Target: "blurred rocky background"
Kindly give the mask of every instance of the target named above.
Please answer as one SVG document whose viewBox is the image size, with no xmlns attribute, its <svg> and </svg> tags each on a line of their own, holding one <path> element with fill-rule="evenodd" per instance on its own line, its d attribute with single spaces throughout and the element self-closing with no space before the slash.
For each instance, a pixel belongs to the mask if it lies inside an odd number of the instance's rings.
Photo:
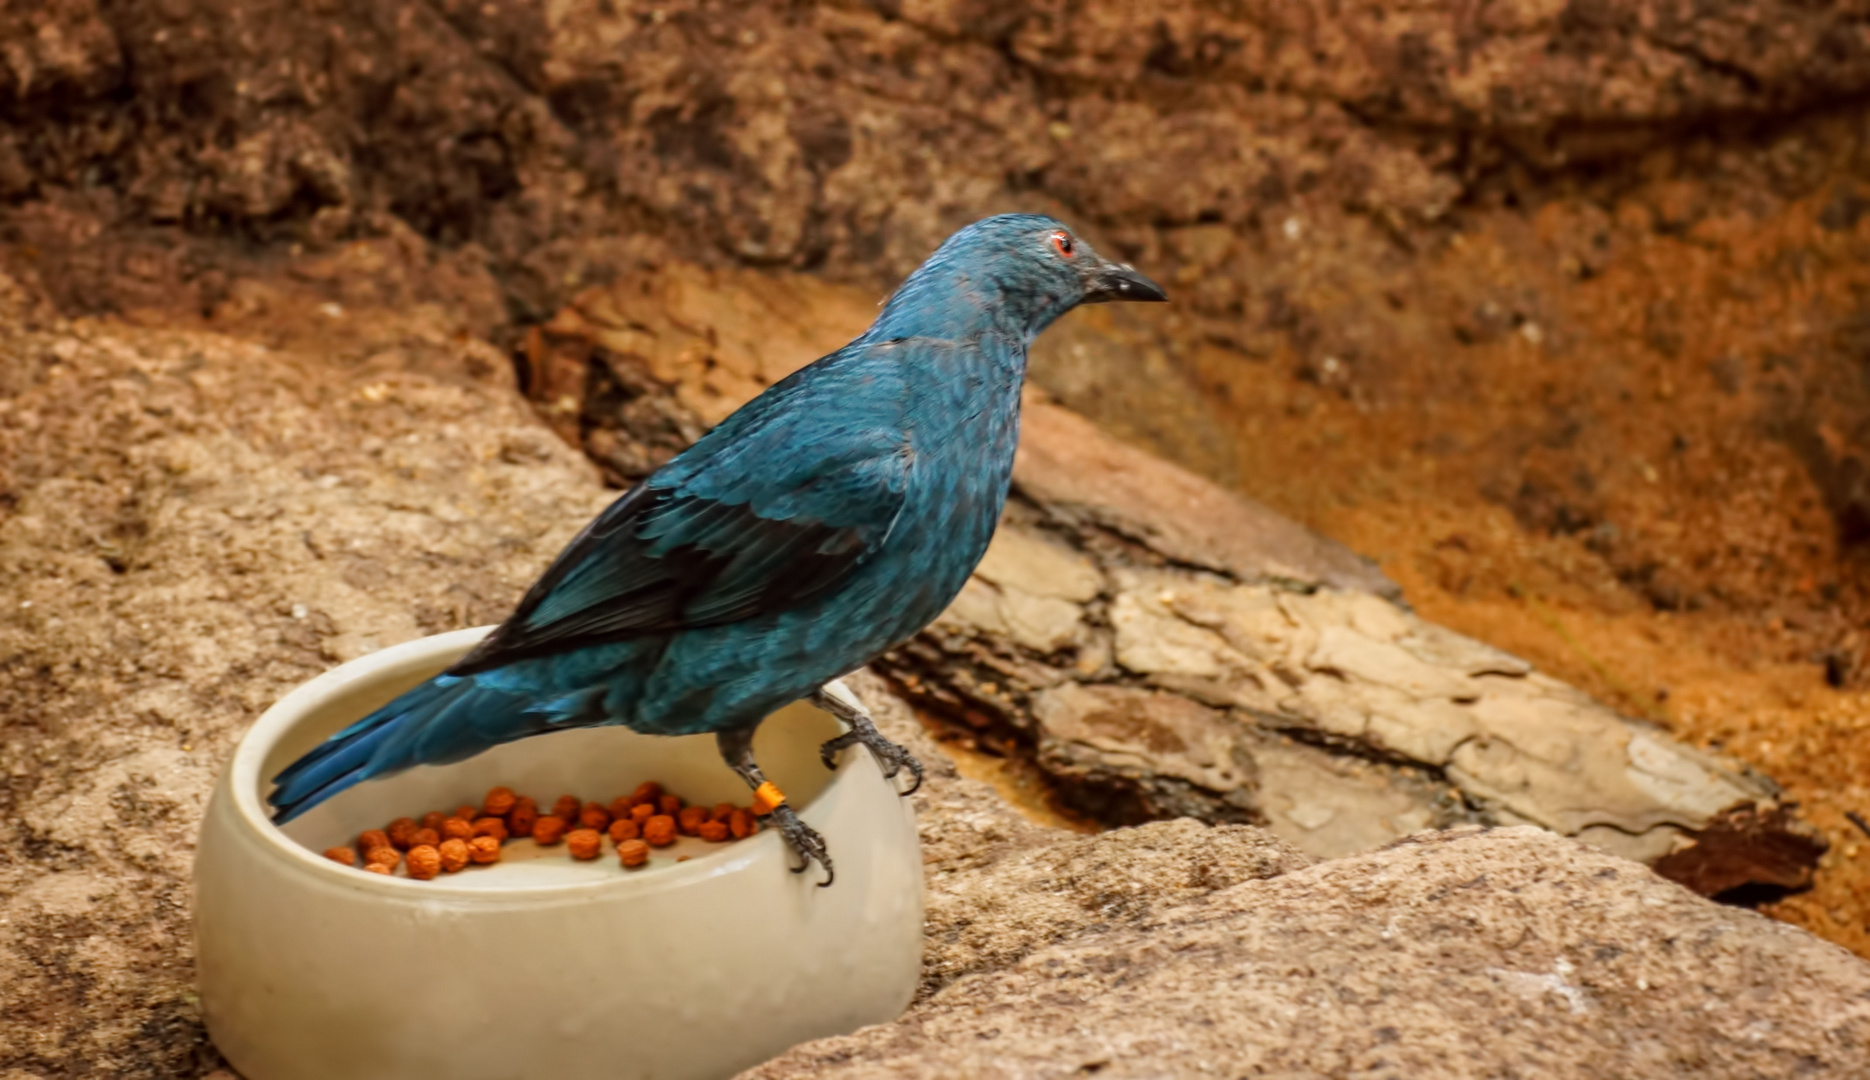
<svg viewBox="0 0 1870 1080">
<path fill-rule="evenodd" d="M 493 621 L 587 516 L 762 386 L 849 336 L 894 282 L 957 225 L 1001 209 L 1053 211 L 1170 286 L 1171 306 L 1078 312 L 1045 339 L 1009 526 L 961 602 L 864 685 L 947 770 L 921 808 L 931 876 L 930 978 L 904 1024 L 775 1062 L 772 1076 L 828 1069 L 1029 1074 L 1059 1060 L 1105 1075 L 1193 1072 L 1204 1061 L 1294 1075 L 1485 1075 L 1560 1067 L 1621 1076 L 1788 1075 L 1870 1059 L 1865 965 L 1783 923 L 1870 956 L 1870 2 L 1623 0 L 1386 3 L 853 0 L 823 4 L 583 0 L 0 0 L 0 911 L 0 1076 L 195 1076 L 220 1068 L 190 990 L 187 866 L 202 799 L 244 725 L 287 688 L 337 662 L 414 635 Z M 1179 1041 L 1190 993 L 1249 971 L 1298 1013 L 1274 1022 L 1230 997 L 1203 1038 Z M 1574 840 L 1514 830 L 1375 849 L 1420 829 L 1520 824 L 1582 839 L 1780 921 L 1709 903 Z M 1484 1042 L 1514 1030 L 1556 1057 L 1409 1056 L 1449 1024 Z M 1066 1038 L 1060 1008 L 1094 1019 L 1100 1041 Z M 1081 999 L 1037 1004 L 1060 970 Z M 1143 990 L 1104 985 L 1133 963 Z"/>
</svg>

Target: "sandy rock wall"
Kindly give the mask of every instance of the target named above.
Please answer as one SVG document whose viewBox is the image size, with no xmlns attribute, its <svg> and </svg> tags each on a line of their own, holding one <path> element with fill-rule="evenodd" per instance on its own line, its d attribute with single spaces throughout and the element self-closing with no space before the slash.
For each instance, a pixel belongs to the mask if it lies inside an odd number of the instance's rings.
<svg viewBox="0 0 1870 1080">
<path fill-rule="evenodd" d="M 0 263 L 71 311 L 214 310 L 229 303 L 250 259 L 410 231 L 494 287 L 476 318 L 504 346 L 586 287 L 641 267 L 654 250 L 705 263 L 797 267 L 883 289 L 964 220 L 1009 207 L 1056 210 L 1174 286 L 1174 312 L 1093 314 L 1045 381 L 1064 401 L 1122 435 L 1342 533 L 1341 503 L 1427 486 L 1426 501 L 1503 509 L 1562 560 L 1577 602 L 1782 619 L 1791 630 L 1781 649 L 1849 684 L 1863 666 L 1861 552 L 1870 531 L 1870 394 L 1860 382 L 1870 166 L 1856 101 L 1870 82 L 1870 14 L 1859 4 L 1653 2 L 1455 5 L 920 3 L 754 4 L 213 0 L 16 2 L 0 18 L 10 41 L 0 93 Z M 1440 580 L 1564 592 L 1509 549 L 1451 529 L 1430 539 L 1404 528 Z"/>
<path fill-rule="evenodd" d="M 412 230 L 495 283 L 480 319 L 503 346 L 589 285 L 642 266 L 647 245 L 693 261 L 807 268 L 880 289 L 911 267 L 953 227 L 994 209 L 1054 209 L 1174 285 L 1175 312 L 1096 314 L 1048 382 L 1064 401 L 1123 435 L 1340 531 L 1336 502 L 1429 483 L 1435 500 L 1503 508 L 1603 584 L 1588 601 L 1741 615 L 1786 606 L 1793 649 L 1847 684 L 1862 666 L 1860 552 L 1870 532 L 1869 394 L 1861 384 L 1867 153 L 1855 102 L 1870 82 L 1870 15 L 1860 4 L 1613 2 L 1463 5 L 916 3 L 751 4 L 215 0 L 25 3 L 9 5 L 0 156 L 0 262 L 74 312 L 223 306 L 253 253 Z M 1373 454 L 1394 465 L 1359 488 L 1350 472 Z"/>
<path fill-rule="evenodd" d="M 1476 175 L 1510 157 L 1555 166 L 1627 152 L 1688 123 L 1804 109 L 1870 87 L 1870 19 L 1858 4 L 1623 2 L 1556 5 L 1424 5 L 1182 2 L 1161 6 L 939 0 L 790 6 L 684 0 L 650 6 L 597 3 L 152 0 L 123 4 L 66 0 L 10 6 L 6 99 L 39 121 L 8 135 L 8 194 L 82 184 L 104 158 L 116 159 L 109 182 L 147 218 L 349 228 L 353 213 L 390 209 L 427 230 L 477 239 L 528 226 L 562 231 L 580 207 L 636 203 L 755 261 L 856 264 L 900 274 L 960 218 L 992 202 L 1039 192 L 1126 233 L 1211 222 L 1243 226 L 1289 202 L 1322 199 L 1402 223 L 1434 219 L 1469 192 Z"/>
</svg>

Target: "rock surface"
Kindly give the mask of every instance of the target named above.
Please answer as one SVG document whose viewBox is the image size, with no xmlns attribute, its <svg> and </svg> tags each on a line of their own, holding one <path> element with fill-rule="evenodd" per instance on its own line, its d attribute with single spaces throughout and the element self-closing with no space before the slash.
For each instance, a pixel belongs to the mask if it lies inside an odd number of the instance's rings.
<svg viewBox="0 0 1870 1080">
<path fill-rule="evenodd" d="M 925 978 L 918 1000 L 899 1021 L 803 1045 L 742 1075 L 750 1080 L 811 1076 L 1008 1077 L 1227 1075 L 1453 1078 L 1534 1075 L 1649 1078 L 1849 1076 L 1870 1067 L 1870 964 L 1802 931 L 1705 900 L 1635 864 L 1539 829 L 1472 827 L 1410 837 L 1379 850 L 1318 864 L 1262 829 L 1176 820 L 1077 837 L 1022 822 L 985 786 L 959 777 L 909 711 L 875 675 L 862 674 L 854 687 L 877 706 L 879 726 L 935 764 L 917 807 L 929 878 Z"/>
<path fill-rule="evenodd" d="M 109 162 L 113 194 L 147 221 L 230 221 L 276 234 L 329 239 L 394 212 L 433 237 L 479 240 L 558 287 L 553 259 L 588 248 L 578 233 L 652 220 L 762 263 L 861 265 L 900 275 L 960 220 L 1038 191 L 1137 241 L 1162 229 L 1282 221 L 1288 208 L 1326 202 L 1401 227 L 1438 219 L 1507 159 L 1557 167 L 1631 152 L 1691 123 L 1805 108 L 1870 87 L 1870 29 L 1859 5 L 1762 0 L 1711 7 L 1674 0 L 1488 6 L 1305 2 L 997 5 L 968 0 L 822 4 L 799 8 L 671 0 L 650 12 L 607 2 L 284 0 L 69 0 L 9 6 L 0 25 L 22 44 L 9 52 L 0 100 L 27 119 L 0 142 L 0 191 L 10 196 L 85 185 L 86 170 Z"/>
<path fill-rule="evenodd" d="M 1534 829 L 1464 830 L 1419 837 L 1382 850 L 1302 868 L 1267 858 L 1267 843 L 1239 845 L 1183 822 L 1118 831 L 1035 856 L 1074 866 L 1071 893 L 1105 897 L 1095 924 L 1067 922 L 1030 951 L 1000 953 L 923 999 L 897 1022 L 801 1046 L 742 1075 L 750 1080 L 799 1077 L 1332 1076 L 1438 1078 L 1537 1076 L 1652 1078 L 1847 1077 L 1870 1069 L 1870 967 L 1837 947 L 1757 915 L 1711 904 L 1633 864 Z M 1152 861 L 1222 866 L 1236 881 L 1182 902 L 1129 906 L 1136 874 Z M 1048 921 L 1059 902 L 1055 891 L 1012 892 L 1003 919 Z"/>
<path fill-rule="evenodd" d="M 0 723 L 0 1076 L 179 1076 L 213 1060 L 194 1005 L 188 881 L 196 832 L 211 784 L 246 726 L 274 699 L 333 664 L 421 634 L 498 620 L 548 558 L 607 500 L 590 466 L 541 426 L 511 387 L 511 368 L 444 312 L 274 310 L 275 323 L 316 331 L 343 322 L 350 340 L 374 343 L 349 364 L 335 348 L 311 355 L 206 332 L 161 332 L 55 318 L 0 281 L 0 492 Z"/>
</svg>

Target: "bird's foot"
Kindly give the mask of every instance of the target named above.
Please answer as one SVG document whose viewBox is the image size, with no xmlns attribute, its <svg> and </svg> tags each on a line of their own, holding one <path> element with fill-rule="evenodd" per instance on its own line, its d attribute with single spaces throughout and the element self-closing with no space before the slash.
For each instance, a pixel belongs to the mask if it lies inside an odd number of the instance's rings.
<svg viewBox="0 0 1870 1080">
<path fill-rule="evenodd" d="M 801 860 L 800 864 L 792 868 L 794 873 L 804 873 L 815 860 L 823 867 L 826 875 L 819 887 L 831 886 L 834 876 L 833 864 L 822 836 L 803 822 L 790 806 L 782 804 L 772 809 L 769 816 L 788 844 Z"/>
<path fill-rule="evenodd" d="M 903 796 L 913 794 L 923 783 L 924 768 L 917 758 L 905 748 L 885 738 L 867 715 L 858 712 L 843 717 L 851 726 L 851 730 L 821 745 L 821 760 L 828 769 L 835 769 L 835 756 L 839 751 L 860 743 L 869 749 L 881 765 L 885 779 L 893 779 L 905 768 L 911 772 L 914 781 L 908 789 L 899 793 Z"/>
<path fill-rule="evenodd" d="M 824 868 L 826 877 L 818 886 L 830 886 L 834 877 L 833 864 L 822 836 L 803 822 L 777 786 L 766 778 L 753 760 L 751 749 L 754 727 L 723 730 L 716 735 L 724 761 L 753 789 L 752 810 L 764 822 L 768 822 L 778 829 L 787 844 L 800 858 L 800 865 L 791 868 L 794 873 L 804 873 L 815 860 Z"/>
</svg>

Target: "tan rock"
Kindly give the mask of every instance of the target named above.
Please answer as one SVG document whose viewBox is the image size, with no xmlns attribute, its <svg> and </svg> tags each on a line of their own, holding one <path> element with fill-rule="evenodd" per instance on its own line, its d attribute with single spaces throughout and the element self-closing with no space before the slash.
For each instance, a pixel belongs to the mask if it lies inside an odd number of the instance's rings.
<svg viewBox="0 0 1870 1080">
<path fill-rule="evenodd" d="M 1392 841 L 1395 837 L 1470 821 L 1471 817 L 1460 792 L 1428 770 L 1388 767 L 1287 738 L 1264 738 L 1251 751 L 1256 785 L 1253 806 L 1271 831 L 1314 857 L 1335 858 L 1369 851 Z"/>
<path fill-rule="evenodd" d="M 1008 530 L 996 534 L 975 573 L 979 577 L 1003 587 L 1017 587 L 1035 596 L 1081 603 L 1095 599 L 1105 588 L 1104 576 L 1094 561 L 1063 544 L 1029 532 Z"/>
<path fill-rule="evenodd" d="M 1023 648 L 1042 655 L 1053 654 L 1068 646 L 1086 644 L 1089 635 L 1081 605 L 1097 597 L 1105 583 L 1095 563 L 1065 546 L 1023 531 L 1003 530 L 997 533 L 978 569 L 946 618 L 952 623 L 990 625 Z"/>
<path fill-rule="evenodd" d="M 1071 940 L 1094 928 L 1136 922 L 1241 882 L 1271 877 L 1310 865 L 1312 860 L 1262 829 L 1239 826 L 1208 826 L 1186 818 L 1053 842 L 995 863 L 973 874 L 941 876 L 931 881 L 927 903 L 928 942 L 925 953 L 924 996 L 972 972 L 999 970 L 1053 943 Z"/>
<path fill-rule="evenodd" d="M 26 307 L 0 316 L 0 593 L 0 768 L 11 788 L 0 875 L 0 1027 L 0 1067 L 26 1060 L 34 1075 L 98 1068 L 124 1075 L 177 1075 L 206 1056 L 192 990 L 187 876 L 208 787 L 245 727 L 270 701 L 335 663 L 416 635 L 498 620 L 557 548 L 608 499 L 588 463 L 545 431 L 511 386 L 508 364 L 482 365 L 486 347 L 424 314 L 350 309 L 348 332 L 376 343 L 361 366 L 211 333 L 151 332 L 100 322 L 63 323 Z M 273 309 L 274 327 L 318 329 L 334 319 L 313 306 Z"/>
<path fill-rule="evenodd" d="M 917 1077 L 1404 1076 L 1426 1080 L 1507 1075 L 1731 1078 L 1857 1075 L 1870 1068 L 1870 964 L 1794 928 L 1708 902 L 1636 865 L 1542 831 L 1522 828 L 1429 835 L 1379 851 L 1302 868 L 1273 857 L 1228 887 L 1181 902 L 1131 904 L 1120 873 L 1127 861 L 1140 871 L 1204 857 L 1230 860 L 1216 834 L 1184 829 L 1158 837 L 1196 850 L 1156 849 L 1141 863 L 1138 837 L 1115 833 L 1069 846 L 1069 864 L 1097 866 L 1103 917 L 1090 924 L 1066 916 L 1083 881 L 1046 888 L 1041 868 L 1067 860 L 1061 848 L 1027 857 L 1031 875 L 1004 870 L 1008 892 L 973 899 L 972 908 L 1007 925 L 1031 925 L 1035 949 L 977 947 L 980 965 L 916 1004 L 899 1021 L 804 1045 L 742 1075 L 752 1080 L 798 1077 Z"/>
<path fill-rule="evenodd" d="M 1196 815 L 1213 820 L 1247 820 L 1254 806 L 1253 759 L 1243 751 L 1243 734 L 1221 713 L 1176 694 L 1104 685 L 1089 686 L 1068 682 L 1037 695 L 1031 708 L 1041 731 L 1038 758 L 1046 770 L 1072 786 L 1089 787 L 1134 804 L 1128 808 L 1102 808 L 1101 818 L 1120 821 Z"/>
<path fill-rule="evenodd" d="M 1324 584 L 1394 594 L 1395 589 L 1368 560 L 1250 500 L 1228 492 L 1165 461 L 1135 451 L 1102 432 L 1082 417 L 1044 402 L 1028 400 L 1014 482 L 1019 491 L 1057 517 L 1110 529 L 1177 561 L 1203 567 L 1244 580 L 1281 580 L 1304 584 Z"/>
</svg>

